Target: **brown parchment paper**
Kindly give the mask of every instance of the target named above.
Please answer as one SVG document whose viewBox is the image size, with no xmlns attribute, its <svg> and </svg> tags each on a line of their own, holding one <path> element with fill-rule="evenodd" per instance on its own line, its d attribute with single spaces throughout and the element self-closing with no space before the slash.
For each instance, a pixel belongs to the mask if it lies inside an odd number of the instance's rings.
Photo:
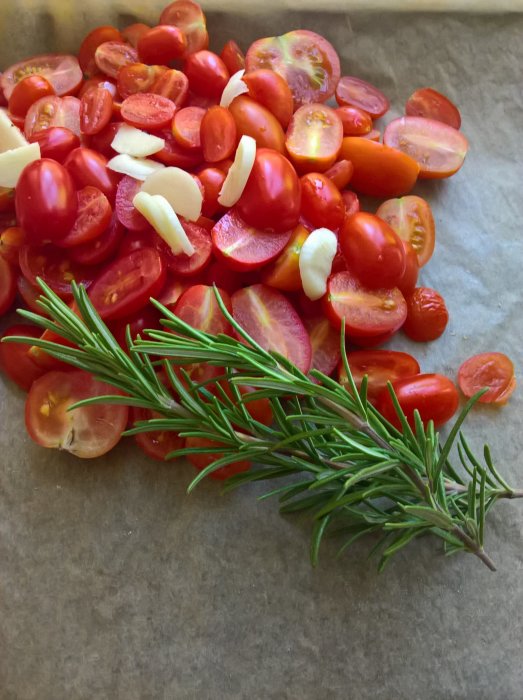
<svg viewBox="0 0 523 700">
<path fill-rule="evenodd" d="M 192 473 L 188 467 L 147 462 L 129 445 L 121 445 L 107 457 L 88 463 L 34 446 L 23 432 L 23 395 L 0 378 L 0 700 L 418 700 L 522 700 L 523 509 L 517 502 L 504 502 L 489 517 L 486 545 L 500 569 L 492 575 L 471 556 L 441 558 L 433 541 L 416 542 L 398 556 L 380 577 L 365 556 L 367 545 L 357 546 L 341 560 L 334 560 L 335 543 L 326 543 L 318 570 L 312 570 L 308 562 L 309 524 L 299 519 L 279 517 L 275 503 L 257 503 L 262 487 L 223 497 L 214 483 L 204 483 L 190 498 L 184 493 Z M 367 14 L 349 11 L 360 3 L 338 2 L 338 13 L 327 2 L 310 4 L 318 11 L 306 12 L 304 3 L 251 2 L 231 7 L 231 2 L 208 2 L 213 46 L 218 49 L 233 35 L 245 49 L 254 38 L 301 27 L 323 32 L 338 48 L 345 71 L 373 81 L 390 96 L 395 117 L 414 88 L 430 85 L 449 95 L 460 107 L 471 150 L 463 170 L 449 181 L 421 184 L 416 191 L 431 200 L 437 223 L 437 248 L 432 262 L 422 271 L 421 282 L 444 292 L 452 318 L 444 338 L 424 347 L 397 338 L 391 346 L 414 351 L 425 371 L 441 371 L 454 377 L 459 363 L 472 353 L 495 348 L 513 357 L 519 375 L 523 374 L 522 283 L 523 264 L 521 131 L 522 115 L 523 15 L 476 15 L 490 3 L 452 3 L 472 13 L 423 13 L 369 12 L 386 4 L 369 2 Z M 19 3 L 3 0 L 0 5 L 0 67 L 43 50 L 73 49 L 85 30 L 103 22 L 155 21 L 161 2 L 139 3 L 134 16 L 129 2 Z M 523 392 L 520 388 L 503 410 L 475 410 L 465 430 L 477 451 L 486 439 L 509 481 L 523 486 Z M 516 4 L 497 2 L 492 9 L 516 9 Z"/>
</svg>

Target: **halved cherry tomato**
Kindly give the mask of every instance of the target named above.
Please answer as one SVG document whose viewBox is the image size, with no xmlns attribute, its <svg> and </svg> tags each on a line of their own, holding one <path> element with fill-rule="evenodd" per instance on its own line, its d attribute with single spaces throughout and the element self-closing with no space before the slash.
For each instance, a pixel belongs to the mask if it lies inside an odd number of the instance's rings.
<svg viewBox="0 0 523 700">
<path fill-rule="evenodd" d="M 161 73 L 152 86 L 151 92 L 169 99 L 173 102 L 177 108 L 183 107 L 187 99 L 189 86 L 188 79 L 182 71 L 173 69 L 169 69 Z"/>
<path fill-rule="evenodd" d="M 341 191 L 345 189 L 350 182 L 353 174 L 354 168 L 351 162 L 347 160 L 339 160 L 323 174 Z"/>
<path fill-rule="evenodd" d="M 414 410 L 418 409 L 422 421 L 426 424 L 432 420 L 436 429 L 451 419 L 456 412 L 459 404 L 459 397 L 457 389 L 451 380 L 444 376 L 437 374 L 418 374 L 418 375 L 393 381 L 392 386 L 395 392 L 399 403 L 411 427 L 415 429 Z M 377 408 L 384 417 L 397 428 L 401 430 L 401 423 L 396 413 L 389 391 L 386 387 L 380 394 L 377 400 Z"/>
<path fill-rule="evenodd" d="M 67 128 L 55 126 L 37 132 L 32 135 L 28 139 L 30 143 L 39 143 L 42 158 L 49 158 L 63 164 L 63 163 L 71 151 L 80 146 L 80 140 L 76 133 Z"/>
<path fill-rule="evenodd" d="M 222 60 L 226 66 L 231 76 L 232 75 L 241 70 L 245 69 L 245 56 L 236 41 L 230 39 L 224 46 L 220 54 Z"/>
<path fill-rule="evenodd" d="M 139 93 L 146 93 L 153 92 L 154 86 L 164 73 L 168 71 L 164 66 L 148 65 L 141 63 L 133 63 L 124 66 L 119 70 L 117 80 L 117 87 L 120 95 L 124 100 L 131 95 Z"/>
<path fill-rule="evenodd" d="M 25 305 L 29 310 L 44 316 L 47 315 L 37 303 L 38 300 L 41 294 L 41 289 L 33 286 L 26 279 L 23 274 L 20 274 L 17 279 L 17 291 L 19 296 Z M 38 332 L 38 337 L 41 335 Z"/>
<path fill-rule="evenodd" d="M 185 457 L 198 471 L 202 471 L 216 460 L 224 456 L 220 449 L 221 445 L 218 443 L 205 438 L 190 437 L 185 439 L 185 448 L 213 448 L 217 451 L 213 453 L 190 453 Z M 249 470 L 251 466 L 250 462 L 243 460 L 238 461 L 226 466 L 211 472 L 210 477 L 216 480 L 224 480 L 242 472 Z"/>
<path fill-rule="evenodd" d="M 213 287 L 200 284 L 190 287 L 181 295 L 176 304 L 174 314 L 194 328 L 213 335 L 232 333 L 232 327 L 220 310 Z M 226 291 L 220 289 L 219 292 L 223 302 L 227 309 L 232 312 L 231 300 Z"/>
<path fill-rule="evenodd" d="M 198 172 L 198 178 L 204 190 L 204 198 L 202 208 L 202 214 L 207 217 L 213 217 L 224 209 L 218 202 L 219 195 L 226 177 L 225 173 L 215 167 L 208 167 Z"/>
<path fill-rule="evenodd" d="M 56 95 L 62 96 L 76 93 L 82 81 L 82 71 L 75 56 L 67 55 L 50 54 L 33 57 L 18 63 L 5 70 L 0 79 L 0 84 L 8 101 L 16 84 L 29 75 L 40 75 L 47 79 L 54 89 Z"/>
<path fill-rule="evenodd" d="M 133 340 L 139 335 L 143 336 L 145 330 L 158 330 L 161 328 L 160 323 L 160 314 L 154 306 L 148 305 L 135 314 L 128 318 L 124 318 L 113 321 L 108 321 L 108 326 L 111 332 L 119 344 L 124 350 L 128 350 L 127 337 L 127 328 Z"/>
<path fill-rule="evenodd" d="M 469 357 L 460 367 L 458 373 L 458 384 L 465 397 L 470 398 L 484 387 L 489 389 L 479 400 L 480 403 L 488 403 L 496 405 L 502 405 L 506 403 L 516 388 L 516 379 L 514 373 L 514 366 L 509 357 L 502 353 L 496 352 L 486 352 Z"/>
<path fill-rule="evenodd" d="M 135 48 L 137 48 L 138 42 L 141 37 L 152 28 L 149 25 L 142 23 L 137 22 L 127 26 L 121 30 L 121 34 L 123 38 L 123 40 L 130 44 Z"/>
<path fill-rule="evenodd" d="M 448 323 L 449 315 L 443 298 L 438 292 L 433 289 L 425 287 L 418 287 L 406 298 L 407 304 L 407 317 L 402 330 L 413 340 L 420 342 L 425 342 L 434 340 L 442 335 Z"/>
<path fill-rule="evenodd" d="M 336 88 L 336 100 L 340 106 L 349 105 L 360 109 L 368 113 L 372 118 L 376 119 L 383 116 L 388 110 L 390 106 L 389 101 L 383 93 L 371 84 L 359 78 L 351 76 L 342 76 L 339 81 Z"/>
<path fill-rule="evenodd" d="M 419 272 L 419 265 L 417 253 L 413 247 L 409 242 L 402 240 L 405 252 L 405 260 L 406 262 L 405 271 L 403 275 L 396 285 L 406 299 L 413 292 L 417 284 Z"/>
<path fill-rule="evenodd" d="M 91 88 L 91 89 L 85 93 L 81 100 L 80 111 L 80 128 L 82 133 L 89 136 L 99 133 L 110 122 L 113 112 L 113 97 L 110 91 L 103 87 Z"/>
<path fill-rule="evenodd" d="M 263 283 L 282 291 L 295 292 L 302 290 L 302 284 L 299 266 L 299 258 L 302 247 L 310 232 L 302 225 L 298 225 L 293 232 L 289 241 L 281 253 L 274 262 L 263 269 L 261 278 Z"/>
<path fill-rule="evenodd" d="M 94 240 L 74 247 L 69 251 L 69 255 L 72 261 L 80 265 L 98 265 L 111 259 L 116 252 L 124 234 L 124 228 L 119 221 L 115 213 L 113 213 L 109 224 L 103 233 Z"/>
<path fill-rule="evenodd" d="M 442 122 L 421 117 L 412 117 L 408 116 L 393 120 L 388 124 L 385 130 L 383 140 L 386 145 L 398 149 L 412 158 L 420 165 L 419 177 L 428 179 L 449 177 L 458 171 L 463 165 L 468 149 L 468 141 L 462 133 Z"/>
<path fill-rule="evenodd" d="M 361 388 L 362 381 L 364 376 L 368 376 L 367 393 L 368 399 L 374 403 L 389 381 L 393 382 L 399 379 L 414 376 L 420 373 L 420 367 L 416 359 L 408 353 L 389 350 L 359 350 L 347 353 L 348 363 L 357 389 Z M 349 389 L 348 378 L 343 363 L 339 363 L 338 382 Z"/>
<path fill-rule="evenodd" d="M 323 315 L 304 318 L 304 324 L 309 334 L 312 351 L 311 369 L 315 369 L 327 375 L 331 375 L 338 365 L 341 357 L 340 340 L 340 335 L 331 325 L 328 320 Z"/>
<path fill-rule="evenodd" d="M 345 218 L 345 204 L 339 190 L 330 179 L 321 173 L 308 173 L 301 178 L 301 214 L 313 228 L 325 227 L 333 231 L 338 231 Z"/>
<path fill-rule="evenodd" d="M 0 367 L 9 378 L 14 382 L 23 390 L 27 392 L 31 387 L 34 381 L 43 375 L 45 371 L 33 362 L 28 354 L 29 347 L 32 339 L 40 337 L 41 331 L 38 327 L 26 324 L 19 324 L 8 327 L 2 334 L 2 338 L 9 336 L 24 336 L 28 337 L 28 344 L 10 343 L 0 343 Z"/>
<path fill-rule="evenodd" d="M 230 295 L 239 289 L 249 284 L 248 275 L 232 270 L 220 260 L 213 260 L 207 267 L 203 274 L 203 279 L 204 283 L 211 286 L 214 285 L 225 291 Z"/>
<path fill-rule="evenodd" d="M 242 79 L 249 89 L 248 96 L 268 109 L 278 120 L 285 130 L 288 126 L 294 110 L 294 103 L 292 93 L 285 79 L 273 70 L 263 69 L 259 69 L 245 74 Z"/>
<path fill-rule="evenodd" d="M 185 443 L 185 439 L 179 437 L 175 431 L 162 430 L 164 431 L 153 431 L 135 434 L 134 439 L 137 445 L 145 454 L 153 459 L 160 461 L 164 461 L 169 454 L 184 447 Z M 133 407 L 131 410 L 131 422 L 134 424 L 140 421 L 146 421 L 157 418 L 162 418 L 161 414 L 146 409 Z"/>
<path fill-rule="evenodd" d="M 327 294 L 324 298 L 324 311 L 335 329 L 340 329 L 344 318 L 348 338 L 366 338 L 394 332 L 402 326 L 406 318 L 407 308 L 405 300 L 397 288 L 387 289 L 369 289 L 363 286 L 351 272 L 343 271 L 331 276 L 328 281 Z"/>
<path fill-rule="evenodd" d="M 300 172 L 309 172 L 314 171 L 323 172 L 332 166 L 338 157 L 342 145 L 343 135 L 343 125 L 335 110 L 325 105 L 319 104 L 308 104 L 299 108 L 292 117 L 286 136 L 285 144 L 292 162 Z"/>
<path fill-rule="evenodd" d="M 338 56 L 332 45 L 322 36 L 307 30 L 295 30 L 281 36 L 264 38 L 254 42 L 249 49 L 246 56 L 247 73 L 259 69 L 268 69 L 273 70 L 285 79 L 291 90 L 296 108 L 308 103 L 326 101 L 333 95 L 340 76 L 340 64 Z"/>
<path fill-rule="evenodd" d="M 360 211 L 360 204 L 358 196 L 353 192 L 349 190 L 345 190 L 341 193 L 345 204 L 346 212 L 346 216 L 348 217 L 357 212 Z"/>
<path fill-rule="evenodd" d="M 195 251 L 193 255 L 189 256 L 184 253 L 175 255 L 163 240 L 158 235 L 156 238 L 156 245 L 161 254 L 164 261 L 171 273 L 183 277 L 190 277 L 195 275 L 202 271 L 210 262 L 212 253 L 212 245 L 210 233 L 204 228 L 196 224 L 183 221 L 182 225 Z"/>
<path fill-rule="evenodd" d="M 444 95 L 431 88 L 422 88 L 414 92 L 409 98 L 406 103 L 405 111 L 407 116 L 417 116 L 440 121 L 458 130 L 461 125 L 461 116 L 459 111 L 455 105 Z"/>
<path fill-rule="evenodd" d="M 107 168 L 107 159 L 102 155 L 92 149 L 81 147 L 72 151 L 64 162 L 65 167 L 71 175 L 78 188 L 90 186 L 96 187 L 106 195 L 110 202 L 114 202 L 118 183 L 121 176 Z"/>
<path fill-rule="evenodd" d="M 137 50 L 128 44 L 118 41 L 108 41 L 101 44 L 96 48 L 95 55 L 95 62 L 97 67 L 101 72 L 110 77 L 116 79 L 122 67 L 139 62 Z"/>
<path fill-rule="evenodd" d="M 118 154 L 116 152 L 112 147 L 112 143 L 121 126 L 122 122 L 111 122 L 100 132 L 91 136 L 88 140 L 87 144 L 92 150 L 96 151 L 109 160 Z"/>
<path fill-rule="evenodd" d="M 110 224 L 112 213 L 112 208 L 107 198 L 101 191 L 94 187 L 88 186 L 78 192 L 78 211 L 75 222 L 69 233 L 63 238 L 56 242 L 61 248 L 71 248 L 84 243 L 92 241 L 100 236 Z"/>
<path fill-rule="evenodd" d="M 200 165 L 203 161 L 203 153 L 201 149 L 188 149 L 181 146 L 175 139 L 170 128 L 165 128 L 154 133 L 165 140 L 165 145 L 163 149 L 151 157 L 168 166 L 179 167 L 186 170 L 190 170 Z"/>
<path fill-rule="evenodd" d="M 10 188 L 0 187 L 0 213 L 14 212 L 15 196 L 15 192 L 14 188 Z"/>
<path fill-rule="evenodd" d="M 143 231 L 149 228 L 149 224 L 143 215 L 134 207 L 133 202 L 134 198 L 140 191 L 143 183 L 129 176 L 124 176 L 120 181 L 118 185 L 115 203 L 115 210 L 120 223 L 128 229 L 132 231 Z"/>
<path fill-rule="evenodd" d="M 16 190 L 16 208 L 19 224 L 24 231 L 28 242 L 35 243 L 42 243 L 53 240 L 63 239 L 70 231 L 75 221 L 78 209 L 76 192 L 72 178 L 64 166 L 50 159 L 41 159 L 30 164 L 23 170 L 18 182 Z"/>
<path fill-rule="evenodd" d="M 94 76 L 99 70 L 95 58 L 95 54 L 98 47 L 102 44 L 108 42 L 116 42 L 120 43 L 125 40 L 119 30 L 112 26 L 105 25 L 93 29 L 84 39 L 80 47 L 78 55 L 78 61 L 83 73 L 88 77 Z"/>
<path fill-rule="evenodd" d="M 411 195 L 405 197 L 384 201 L 375 214 L 388 223 L 395 231 L 401 239 L 411 244 L 418 256 L 418 262 L 420 267 L 424 266 L 432 256 L 435 244 L 435 227 L 434 218 L 429 203 L 420 197 Z"/>
<path fill-rule="evenodd" d="M 38 444 L 44 447 L 65 450 L 80 458 L 95 458 L 107 453 L 118 443 L 127 423 L 128 417 L 128 407 L 119 405 L 95 404 L 69 411 L 69 407 L 81 400 L 105 395 L 119 393 L 115 388 L 96 380 L 86 372 L 78 370 L 73 372 L 50 372 L 34 382 L 29 392 L 26 403 L 26 427 L 31 438 Z"/>
<path fill-rule="evenodd" d="M 300 183 L 292 164 L 280 153 L 274 150 L 262 148 L 257 148 L 253 167 L 243 192 L 236 206 L 238 212 L 244 221 L 249 225 L 261 229 L 279 232 L 286 232 L 296 227 L 299 221 L 301 201 L 300 196 Z"/>
<path fill-rule="evenodd" d="M 356 107 L 345 105 L 335 110 L 342 122 L 344 136 L 362 136 L 370 133 L 372 129 L 372 119 L 368 113 Z"/>
<path fill-rule="evenodd" d="M 29 109 L 25 118 L 24 127 L 25 136 L 29 140 L 36 134 L 41 131 L 46 130 L 52 127 L 65 127 L 79 137 L 81 133 L 80 128 L 80 101 L 75 97 L 68 97 L 48 96 L 37 100 Z"/>
<path fill-rule="evenodd" d="M 354 171 L 351 183 L 352 187 L 363 194 L 378 197 L 392 197 L 407 194 L 413 187 L 416 182 L 420 169 L 419 164 L 412 158 L 401 151 L 361 137 L 345 137 L 342 144 L 340 157 L 351 161 L 354 167 Z"/>
<path fill-rule="evenodd" d="M 212 232 L 213 250 L 216 258 L 226 263 L 231 269 L 241 271 L 253 270 L 259 268 L 275 259 L 283 250 L 289 241 L 293 230 L 285 232 L 269 232 L 257 229 L 248 225 L 240 216 L 238 211 L 233 208 L 228 211 L 217 223 Z"/>
<path fill-rule="evenodd" d="M 187 46 L 186 55 L 194 53 L 207 48 L 209 43 L 209 39 L 206 27 L 206 18 L 199 4 L 190 0 L 177 0 L 167 6 L 161 13 L 159 23 L 163 25 L 173 25 L 179 27 L 185 35 L 187 40 Z"/>
<path fill-rule="evenodd" d="M 115 81 L 105 76 L 99 74 L 84 81 L 77 95 L 78 99 L 82 100 L 83 96 L 90 90 L 93 88 L 104 88 L 109 91 L 113 99 L 117 97 L 118 91 Z"/>
<path fill-rule="evenodd" d="M 26 237 L 24 231 L 19 227 L 7 227 L 0 235 L 0 257 L 7 261 L 10 264 L 14 266 L 18 266 L 19 252 L 21 247 L 24 243 Z"/>
<path fill-rule="evenodd" d="M 144 33 L 137 42 L 137 49 L 140 61 L 147 64 L 154 64 L 167 65 L 172 61 L 181 58 L 185 55 L 187 48 L 187 40 L 182 30 L 177 27 L 170 25 L 158 25 Z"/>
<path fill-rule="evenodd" d="M 375 215 L 365 212 L 358 212 L 346 218 L 340 232 L 340 247 L 349 268 L 358 278 L 365 287 L 375 289 L 395 287 L 401 279 L 405 271 L 406 263 L 405 252 L 401 239 L 387 223 Z"/>
<path fill-rule="evenodd" d="M 200 123 L 200 128 L 201 144 L 205 161 L 209 163 L 215 163 L 230 157 L 234 154 L 238 139 L 236 125 L 234 118 L 229 110 L 220 106 L 214 106 L 205 112 Z M 176 128 L 176 116 L 175 114 L 174 125 Z"/>
<path fill-rule="evenodd" d="M 16 294 L 16 275 L 13 267 L 2 257 L 0 257 L 0 316 L 6 313 L 11 307 L 14 301 Z"/>
<path fill-rule="evenodd" d="M 143 231 L 128 231 L 124 237 L 119 247 L 117 256 L 118 258 L 125 257 L 135 251 L 150 247 L 156 247 L 156 244 L 158 236 L 155 230 L 151 226 L 149 228 Z"/>
<path fill-rule="evenodd" d="M 50 96 L 55 95 L 55 91 L 53 87 L 46 78 L 41 75 L 29 75 L 16 84 L 14 88 L 8 103 L 9 112 L 13 115 L 24 119 L 29 109 L 37 100 Z"/>
<path fill-rule="evenodd" d="M 234 118 L 239 136 L 246 135 L 250 136 L 256 140 L 258 148 L 269 148 L 284 153 L 285 151 L 285 135 L 282 127 L 280 123 L 270 111 L 257 102 L 244 95 L 240 95 L 229 105 L 229 109 Z"/>
<path fill-rule="evenodd" d="M 165 266 L 159 253 L 154 248 L 144 248 L 118 259 L 109 265 L 93 283 L 89 291 L 89 296 L 92 303 L 103 319 L 117 319 L 127 317 L 146 306 L 150 298 L 160 293 L 166 278 Z"/>
<path fill-rule="evenodd" d="M 178 300 L 184 292 L 192 286 L 193 282 L 190 280 L 177 279 L 176 277 L 169 277 L 168 275 L 167 281 L 158 299 L 158 301 L 171 311 L 173 311 Z"/>
<path fill-rule="evenodd" d="M 177 142 L 184 148 L 192 149 L 201 147 L 201 141 L 200 134 L 202 121 L 206 113 L 205 109 L 198 107 L 187 107 L 177 110 L 172 121 L 172 127 L 173 135 Z"/>
<path fill-rule="evenodd" d="M 222 60 L 217 54 L 207 50 L 201 50 L 187 56 L 184 66 L 184 71 L 189 81 L 190 89 L 196 94 L 219 99 L 230 78 L 230 74 Z"/>
<path fill-rule="evenodd" d="M 22 274 L 33 287 L 38 287 L 37 279 L 41 278 L 55 293 L 63 299 L 69 300 L 72 296 L 71 284 L 73 280 L 87 288 L 89 288 L 97 272 L 96 268 L 89 268 L 73 263 L 68 251 L 61 250 L 53 246 L 38 246 L 24 245 L 20 250 L 19 261 Z"/>
<path fill-rule="evenodd" d="M 278 352 L 296 365 L 302 372 L 307 373 L 310 369 L 312 358 L 312 351 L 309 335 L 299 316 L 290 302 L 283 294 L 263 284 L 258 284 L 236 291 L 231 298 L 234 318 L 241 327 L 260 345 L 266 350 Z"/>
<path fill-rule="evenodd" d="M 131 125 L 141 129 L 160 129 L 169 125 L 174 117 L 176 106 L 172 101 L 164 97 L 150 93 L 140 93 L 131 95 L 124 100 L 121 107 L 121 116 L 124 121 Z"/>
</svg>

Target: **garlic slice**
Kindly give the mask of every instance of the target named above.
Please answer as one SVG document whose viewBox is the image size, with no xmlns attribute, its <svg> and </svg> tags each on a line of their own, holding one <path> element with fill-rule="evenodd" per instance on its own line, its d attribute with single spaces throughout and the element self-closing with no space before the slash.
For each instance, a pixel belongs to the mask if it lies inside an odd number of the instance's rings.
<svg viewBox="0 0 523 700">
<path fill-rule="evenodd" d="M 189 256 L 193 255 L 195 251 L 178 217 L 169 203 L 162 195 L 152 195 L 146 192 L 141 191 L 133 198 L 133 204 L 138 211 L 142 214 L 160 236 L 167 244 L 175 255 L 183 253 Z"/>
<path fill-rule="evenodd" d="M 165 147 L 165 140 L 161 138 L 147 133 L 130 125 L 123 123 L 119 127 L 117 132 L 110 146 L 118 153 L 140 158 L 144 158 L 160 151 Z"/>
<path fill-rule="evenodd" d="M 25 145 L 0 153 L 0 187 L 11 188 L 16 187 L 19 178 L 25 167 L 31 163 L 41 158 L 40 144 L 36 143 Z"/>
<path fill-rule="evenodd" d="M 301 249 L 299 259 L 299 268 L 304 292 L 309 299 L 316 300 L 320 298 L 327 292 L 327 281 L 332 269 L 332 264 L 337 251 L 337 237 L 332 231 L 326 228 L 319 228 L 309 234 Z"/>
<path fill-rule="evenodd" d="M 247 93 L 249 89 L 245 82 L 242 79 L 246 70 L 242 69 L 231 76 L 222 93 L 220 102 L 220 106 L 227 108 L 237 96 Z"/>
<path fill-rule="evenodd" d="M 234 161 L 228 172 L 227 176 L 223 184 L 217 201 L 223 206 L 230 207 L 234 205 L 240 198 L 246 185 L 252 170 L 254 164 L 256 153 L 256 141 L 251 136 L 243 135 L 237 148 Z"/>
<path fill-rule="evenodd" d="M 13 123 L 4 109 L 0 109 L 0 152 L 11 150 L 20 147 L 27 146 L 28 142 L 23 134 L 17 126 Z"/>
<path fill-rule="evenodd" d="M 114 157 L 107 163 L 107 167 L 114 171 L 134 178 L 138 180 L 144 180 L 153 173 L 164 168 L 164 165 L 153 160 L 147 159 L 138 159 L 126 154 L 122 154 Z"/>
<path fill-rule="evenodd" d="M 169 203 L 177 214 L 191 221 L 195 221 L 200 217 L 203 203 L 203 198 L 201 190 L 193 176 L 178 167 L 167 167 L 151 174 L 142 185 L 141 191 L 154 195 L 162 195 Z"/>
</svg>

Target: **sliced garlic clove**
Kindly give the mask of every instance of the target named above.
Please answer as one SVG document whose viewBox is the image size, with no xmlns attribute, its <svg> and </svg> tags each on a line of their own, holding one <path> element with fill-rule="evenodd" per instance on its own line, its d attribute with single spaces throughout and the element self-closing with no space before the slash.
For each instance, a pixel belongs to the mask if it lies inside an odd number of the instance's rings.
<svg viewBox="0 0 523 700">
<path fill-rule="evenodd" d="M 220 106 L 227 108 L 237 96 L 247 93 L 249 89 L 245 82 L 242 79 L 246 70 L 242 69 L 231 76 L 222 93 L 220 102 Z"/>
<path fill-rule="evenodd" d="M 138 159 L 126 154 L 122 154 L 114 157 L 107 163 L 107 167 L 114 171 L 134 178 L 135 179 L 143 181 L 153 173 L 164 168 L 164 165 L 155 161 L 148 159 Z"/>
<path fill-rule="evenodd" d="M 203 197 L 200 189 L 194 177 L 180 168 L 174 167 L 167 167 L 159 171 L 155 172 L 146 179 L 142 186 L 141 191 L 154 195 L 162 195 L 169 203 L 177 214 L 191 221 L 195 221 L 200 217 L 203 203 Z"/>
<path fill-rule="evenodd" d="M 4 109 L 0 109 L 0 153 L 6 151 L 29 145 L 28 142 L 21 131 L 13 123 Z"/>
<path fill-rule="evenodd" d="M 147 133 L 130 125 L 122 123 L 120 126 L 110 146 L 118 153 L 140 158 L 144 158 L 160 151 L 165 147 L 165 140 L 161 138 Z"/>
<path fill-rule="evenodd" d="M 142 214 L 159 235 L 167 244 L 175 255 L 183 253 L 189 256 L 193 255 L 195 251 L 182 225 L 172 207 L 166 199 L 161 195 L 152 195 L 146 192 L 141 191 L 133 198 L 133 204 L 138 211 Z"/>
<path fill-rule="evenodd" d="M 327 281 L 332 269 L 332 264 L 337 251 L 337 237 L 331 230 L 323 228 L 312 231 L 305 241 L 300 251 L 299 262 L 300 275 L 304 292 L 309 299 L 316 300 L 320 298 L 327 292 Z"/>
<path fill-rule="evenodd" d="M 0 153 L 0 187 L 11 188 L 16 187 L 19 178 L 25 167 L 31 163 L 41 158 L 40 144 L 34 143 L 17 147 Z"/>
<path fill-rule="evenodd" d="M 249 136 L 243 134 L 237 148 L 234 161 L 228 172 L 227 176 L 221 189 L 218 201 L 222 206 L 231 207 L 239 200 L 244 190 L 252 170 L 254 164 L 256 153 L 256 140 Z"/>
</svg>

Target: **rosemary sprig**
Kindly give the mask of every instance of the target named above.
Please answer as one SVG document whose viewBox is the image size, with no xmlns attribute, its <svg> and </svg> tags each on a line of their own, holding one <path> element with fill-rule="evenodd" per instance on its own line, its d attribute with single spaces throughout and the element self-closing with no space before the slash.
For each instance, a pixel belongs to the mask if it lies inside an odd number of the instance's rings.
<svg viewBox="0 0 523 700">
<path fill-rule="evenodd" d="M 226 491 L 254 481 L 286 479 L 283 486 L 274 487 L 260 498 L 278 497 L 284 514 L 308 510 L 314 521 L 311 548 L 312 564 L 317 563 L 320 544 L 327 531 L 334 531 L 345 538 L 340 553 L 364 535 L 381 534 L 372 551 L 380 551 L 379 570 L 383 569 L 391 557 L 416 538 L 430 534 L 442 540 L 446 555 L 462 551 L 476 554 L 491 571 L 496 567 L 483 548 L 485 516 L 498 499 L 523 497 L 523 493 L 510 487 L 496 469 L 486 446 L 483 465 L 474 455 L 461 431 L 463 421 L 481 392 L 469 401 L 442 446 L 432 423 L 424 426 L 418 414 L 414 431 L 410 428 L 390 385 L 390 391 L 403 426 L 402 433 L 385 420 L 366 399 L 366 381 L 357 392 L 346 356 L 344 332 L 341 336 L 341 350 L 349 381 L 349 391 L 318 371 L 311 371 L 314 382 L 285 358 L 260 347 L 237 325 L 215 291 L 221 310 L 245 343 L 224 335 L 212 336 L 189 326 L 153 299 L 153 303 L 162 313 L 164 330 L 147 330 L 145 338 L 129 339 L 129 356 L 121 349 L 91 304 L 83 287 L 72 284 L 81 319 L 43 283 L 39 304 L 48 318 L 23 310 L 18 313 L 43 328 L 51 329 L 77 346 L 68 347 L 40 339 L 31 341 L 57 358 L 87 372 L 124 392 L 126 396 L 93 397 L 76 405 L 123 402 L 155 411 L 163 417 L 140 422 L 125 434 L 171 429 L 183 436 L 203 437 L 219 443 L 220 456 L 192 480 L 189 491 L 214 470 L 243 459 L 258 465 L 227 480 Z M 229 383 L 230 394 L 222 390 L 216 378 L 214 387 L 194 383 L 182 367 L 200 362 L 227 368 L 220 380 Z M 264 398 L 270 401 L 275 421 L 269 428 L 253 419 L 246 409 L 249 401 Z M 163 366 L 177 399 L 158 380 L 156 370 Z M 169 458 L 211 451 L 194 447 L 174 451 Z M 448 460 L 456 442 L 463 475 Z M 255 387 L 253 393 L 241 395 L 239 385 Z M 5 342 L 26 342 L 26 338 L 10 337 Z M 180 366 L 184 381 L 172 370 Z"/>
</svg>

